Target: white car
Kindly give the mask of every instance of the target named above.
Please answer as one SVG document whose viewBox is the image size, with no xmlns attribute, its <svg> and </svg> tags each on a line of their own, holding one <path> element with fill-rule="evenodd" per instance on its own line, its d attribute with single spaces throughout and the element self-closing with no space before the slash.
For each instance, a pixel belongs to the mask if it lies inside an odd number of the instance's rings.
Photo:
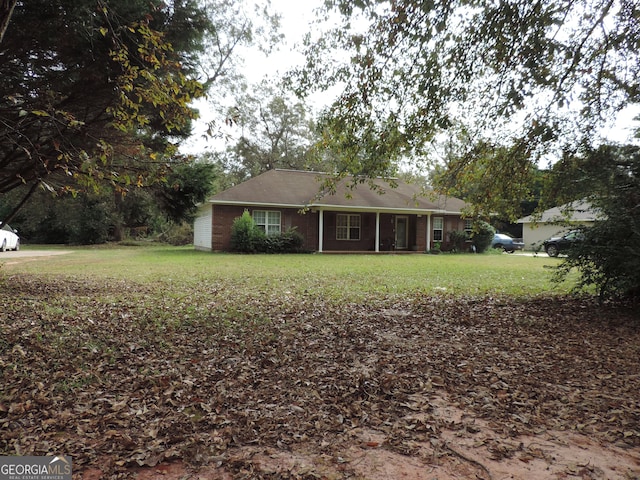
<svg viewBox="0 0 640 480">
<path fill-rule="evenodd" d="M 11 250 L 18 251 L 20 247 L 20 240 L 17 232 L 8 225 L 3 225 L 0 229 L 0 252 L 3 252 L 7 250 Z"/>
</svg>

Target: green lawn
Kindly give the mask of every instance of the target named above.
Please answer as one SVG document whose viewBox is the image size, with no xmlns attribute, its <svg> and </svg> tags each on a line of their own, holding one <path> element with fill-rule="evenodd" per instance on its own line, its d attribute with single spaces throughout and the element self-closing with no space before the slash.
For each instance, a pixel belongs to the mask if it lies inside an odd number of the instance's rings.
<svg viewBox="0 0 640 480">
<path fill-rule="evenodd" d="M 370 295 L 389 295 L 414 293 L 468 295 L 501 294 L 524 296 L 547 294 L 565 294 L 571 289 L 571 284 L 554 284 L 551 280 L 553 269 L 548 268 L 558 264 L 558 259 L 505 254 L 459 255 L 344 255 L 314 254 L 292 255 L 240 255 L 199 252 L 190 247 L 64 247 L 69 253 L 58 256 L 12 260 L 9 252 L 0 257 L 0 264 L 5 263 L 0 271 L 7 273 L 29 273 L 39 276 L 70 276 L 80 278 L 129 280 L 137 283 L 170 284 L 177 290 L 194 287 L 199 283 L 220 283 L 254 293 L 318 294 L 328 298 L 350 299 L 357 300 Z M 41 249 L 37 246 L 26 248 L 32 250 Z"/>
</svg>

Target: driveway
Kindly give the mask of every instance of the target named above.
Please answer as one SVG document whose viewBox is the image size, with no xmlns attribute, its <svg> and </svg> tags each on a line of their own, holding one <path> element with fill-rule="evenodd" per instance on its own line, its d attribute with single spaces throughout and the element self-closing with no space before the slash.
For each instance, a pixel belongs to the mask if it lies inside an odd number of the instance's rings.
<svg viewBox="0 0 640 480">
<path fill-rule="evenodd" d="M 548 257 L 547 253 L 543 251 L 536 253 L 529 251 L 520 251 L 518 252 L 514 252 L 513 255 L 525 256 L 536 257 L 534 256 L 544 257 L 548 258 Z"/>
<path fill-rule="evenodd" d="M 65 254 L 74 253 L 69 250 L 19 250 L 18 252 L 14 251 L 0 252 L 0 262 L 5 262 L 10 261 L 15 259 L 19 259 L 35 257 L 43 257 L 61 255 Z"/>
</svg>

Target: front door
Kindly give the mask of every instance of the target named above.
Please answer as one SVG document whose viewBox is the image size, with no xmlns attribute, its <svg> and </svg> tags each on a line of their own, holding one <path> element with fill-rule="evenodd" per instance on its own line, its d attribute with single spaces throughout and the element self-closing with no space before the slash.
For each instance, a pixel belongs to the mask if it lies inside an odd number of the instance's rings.
<svg viewBox="0 0 640 480">
<path fill-rule="evenodd" d="M 401 250 L 408 248 L 408 217 L 404 216 L 396 216 L 395 228 L 396 232 L 395 237 L 395 243 L 396 249 Z"/>
</svg>

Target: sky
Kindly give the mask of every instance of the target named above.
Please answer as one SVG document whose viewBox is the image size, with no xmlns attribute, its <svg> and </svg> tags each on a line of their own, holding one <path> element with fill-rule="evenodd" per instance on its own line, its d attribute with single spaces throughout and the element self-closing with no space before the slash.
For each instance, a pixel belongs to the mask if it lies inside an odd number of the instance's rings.
<svg viewBox="0 0 640 480">
<path fill-rule="evenodd" d="M 311 23 L 315 18 L 314 9 L 322 4 L 322 0 L 271 0 L 271 6 L 273 11 L 281 14 L 281 30 L 285 37 L 285 43 L 268 57 L 256 49 L 243 49 L 240 54 L 244 57 L 244 67 L 243 72 L 249 83 L 256 84 L 264 79 L 276 80 L 291 68 L 303 62 L 304 58 L 298 49 L 304 35 L 312 28 Z M 211 120 L 212 116 L 206 113 L 216 108 L 204 103 L 200 103 L 195 106 L 200 109 L 202 120 L 195 124 L 194 135 L 180 150 L 184 153 L 197 155 L 206 150 L 218 150 L 226 148 L 224 142 L 218 141 L 204 141 L 201 136 L 206 129 L 207 122 Z M 633 134 L 634 130 L 640 128 L 640 122 L 634 120 L 640 113 L 640 106 L 636 105 L 625 110 L 620 113 L 616 122 L 603 130 L 603 135 L 611 141 L 624 143 L 629 141 Z M 331 94 L 314 96 L 311 100 L 313 108 L 319 109 L 334 98 Z M 229 131 L 232 138 L 236 132 Z"/>
<path fill-rule="evenodd" d="M 295 50 L 296 45 L 302 41 L 303 37 L 310 29 L 310 23 L 316 18 L 312 10 L 322 2 L 319 0 L 271 0 L 272 9 L 281 15 L 281 29 L 285 37 L 285 44 L 281 46 L 279 50 L 275 52 L 267 58 L 260 54 L 250 55 L 249 59 L 255 67 L 247 67 L 246 73 L 250 81 L 260 81 L 264 75 L 275 75 L 285 73 L 287 69 L 302 62 L 304 58 L 300 52 Z"/>
</svg>

